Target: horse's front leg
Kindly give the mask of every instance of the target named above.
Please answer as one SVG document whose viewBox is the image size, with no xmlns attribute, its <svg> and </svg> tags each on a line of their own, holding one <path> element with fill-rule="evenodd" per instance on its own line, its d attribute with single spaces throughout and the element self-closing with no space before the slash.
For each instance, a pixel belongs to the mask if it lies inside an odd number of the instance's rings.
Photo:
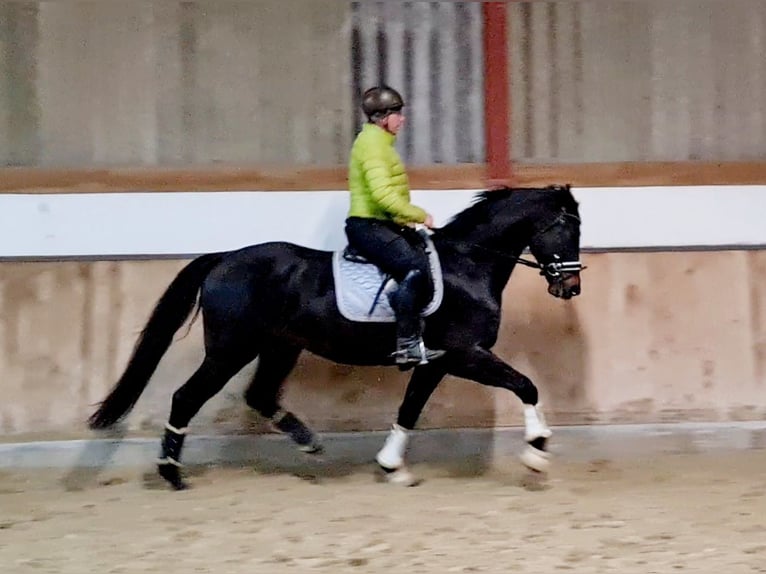
<svg viewBox="0 0 766 574">
<path fill-rule="evenodd" d="M 385 480 L 390 483 L 407 486 L 414 486 L 420 483 L 419 479 L 409 471 L 406 466 L 405 459 L 408 442 L 408 431 L 413 430 L 426 403 L 435 389 L 446 374 L 445 368 L 439 361 L 416 367 L 408 384 L 403 401 L 400 406 L 397 421 L 393 426 L 382 448 L 375 458 L 384 474 Z"/>
<path fill-rule="evenodd" d="M 448 365 L 448 372 L 453 375 L 475 381 L 485 385 L 507 389 L 515 393 L 523 403 L 525 427 L 525 439 L 527 447 L 520 457 L 523 464 L 532 470 L 538 472 L 547 472 L 550 462 L 550 457 L 547 447 L 551 433 L 540 410 L 538 390 L 529 378 L 507 364 L 491 352 L 481 347 L 474 348 L 455 354 L 451 353 Z"/>
</svg>

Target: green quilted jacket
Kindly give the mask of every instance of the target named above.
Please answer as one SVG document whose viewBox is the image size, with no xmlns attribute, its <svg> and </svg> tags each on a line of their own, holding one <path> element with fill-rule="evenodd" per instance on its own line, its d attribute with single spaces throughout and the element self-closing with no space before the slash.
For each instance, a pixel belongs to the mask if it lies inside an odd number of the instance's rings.
<svg viewBox="0 0 766 574">
<path fill-rule="evenodd" d="M 350 200 L 349 217 L 359 217 L 392 220 L 401 225 L 424 222 L 427 214 L 424 210 L 410 203 L 409 183 L 404 166 L 394 146 L 395 136 L 375 124 L 367 123 L 357 137 L 352 147 L 349 163 L 349 180 Z"/>
</svg>

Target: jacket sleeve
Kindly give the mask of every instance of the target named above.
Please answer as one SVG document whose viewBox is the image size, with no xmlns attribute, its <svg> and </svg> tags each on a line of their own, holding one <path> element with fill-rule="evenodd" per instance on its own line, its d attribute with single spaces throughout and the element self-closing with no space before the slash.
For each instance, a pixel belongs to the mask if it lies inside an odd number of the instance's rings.
<svg viewBox="0 0 766 574">
<path fill-rule="evenodd" d="M 390 167 L 384 156 L 380 154 L 371 154 L 364 160 L 362 165 L 365 179 L 371 192 L 372 199 L 394 219 L 398 224 L 417 223 L 424 223 L 427 213 L 421 208 L 410 203 L 407 199 L 399 194 L 392 183 L 392 176 Z"/>
</svg>

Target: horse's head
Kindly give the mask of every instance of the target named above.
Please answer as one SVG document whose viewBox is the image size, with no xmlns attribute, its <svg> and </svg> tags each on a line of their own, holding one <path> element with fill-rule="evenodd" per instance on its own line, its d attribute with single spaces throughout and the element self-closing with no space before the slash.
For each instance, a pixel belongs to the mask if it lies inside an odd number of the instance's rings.
<svg viewBox="0 0 766 574">
<path fill-rule="evenodd" d="M 505 188 L 480 192 L 472 205 L 455 216 L 441 231 L 442 236 L 461 242 L 466 245 L 483 248 L 473 253 L 484 253 L 499 257 L 497 261 L 507 261 L 511 259 L 523 264 L 539 268 L 547 280 L 549 293 L 557 297 L 568 299 L 580 294 L 580 272 L 583 268 L 579 260 L 580 220 L 577 202 L 571 192 L 570 185 L 541 188 Z M 525 260 L 519 256 L 526 246 L 537 260 L 537 264 Z"/>
<path fill-rule="evenodd" d="M 545 190 L 550 194 L 545 202 L 546 207 L 550 206 L 546 213 L 541 214 L 535 221 L 533 235 L 529 243 L 529 249 L 541 267 L 541 273 L 548 281 L 548 292 L 555 297 L 569 299 L 581 293 L 580 272 L 584 267 L 579 261 L 580 241 L 580 221 L 578 205 L 570 190 L 570 185 L 565 186 L 551 186 Z"/>
</svg>

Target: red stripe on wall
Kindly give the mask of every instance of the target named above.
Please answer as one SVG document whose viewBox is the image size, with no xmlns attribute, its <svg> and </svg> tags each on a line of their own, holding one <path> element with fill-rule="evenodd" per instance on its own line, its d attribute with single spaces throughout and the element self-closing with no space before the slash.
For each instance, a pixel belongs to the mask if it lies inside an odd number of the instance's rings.
<svg viewBox="0 0 766 574">
<path fill-rule="evenodd" d="M 510 156 L 510 94 L 507 45 L 507 6 L 505 2 L 483 2 L 484 87 L 485 139 L 488 186 L 510 183 L 512 175 Z"/>
</svg>

